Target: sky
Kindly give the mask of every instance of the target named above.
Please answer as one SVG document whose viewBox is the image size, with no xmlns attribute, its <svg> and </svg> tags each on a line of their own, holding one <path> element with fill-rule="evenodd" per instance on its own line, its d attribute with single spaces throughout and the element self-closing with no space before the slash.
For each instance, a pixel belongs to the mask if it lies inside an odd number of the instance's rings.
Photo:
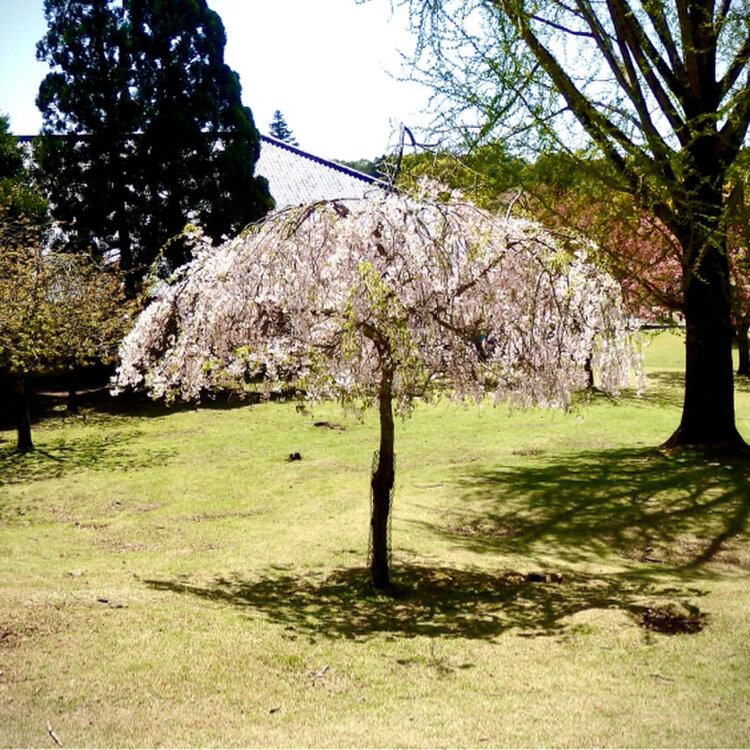
<svg viewBox="0 0 750 750">
<path fill-rule="evenodd" d="M 280 110 L 302 149 L 327 159 L 371 159 L 394 150 L 402 123 L 415 130 L 431 119 L 425 114 L 430 92 L 416 83 L 396 80 L 406 74 L 398 51 L 409 53 L 413 46 L 402 10 L 391 8 L 390 0 L 372 0 L 361 5 L 352 0 L 208 0 L 208 5 L 222 17 L 226 31 L 225 62 L 239 74 L 243 90 L 243 103 L 251 108 L 259 131 L 267 133 L 275 110 Z M 49 69 L 35 59 L 35 46 L 46 30 L 42 0 L 0 0 L 0 114 L 9 115 L 11 131 L 20 135 L 35 134 L 41 129 L 41 116 L 34 103 L 39 84 Z"/>
</svg>

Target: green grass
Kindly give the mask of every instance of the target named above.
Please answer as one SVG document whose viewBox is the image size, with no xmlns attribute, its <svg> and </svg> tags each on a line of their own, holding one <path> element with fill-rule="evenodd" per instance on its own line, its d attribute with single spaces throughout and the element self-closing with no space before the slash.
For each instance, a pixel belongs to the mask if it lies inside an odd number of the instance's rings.
<svg viewBox="0 0 750 750">
<path fill-rule="evenodd" d="M 26 456 L 12 455 L 13 433 L 0 436 L 0 746 L 54 746 L 54 735 L 64 746 L 409 746 L 618 746 L 750 746 L 750 539 L 750 464 L 652 451 L 677 426 L 680 411 L 681 339 L 661 334 L 646 350 L 649 386 L 644 396 L 596 397 L 569 413 L 444 404 L 418 407 L 412 419 L 397 426 L 397 478 L 392 531 L 395 592 L 379 595 L 366 585 L 369 468 L 377 440 L 373 415 L 360 422 L 327 405 L 305 414 L 286 403 L 167 411 L 155 406 L 133 414 L 89 410 L 85 418 L 48 417 L 33 430 L 38 451 Z M 750 438 L 750 387 L 738 383 L 737 409 L 740 431 Z M 303 460 L 286 461 L 297 450 Z"/>
</svg>

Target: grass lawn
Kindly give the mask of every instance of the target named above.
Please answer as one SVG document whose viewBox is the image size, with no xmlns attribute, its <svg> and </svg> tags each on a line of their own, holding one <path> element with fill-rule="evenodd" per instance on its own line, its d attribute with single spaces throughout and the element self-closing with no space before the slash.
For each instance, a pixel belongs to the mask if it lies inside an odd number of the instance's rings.
<svg viewBox="0 0 750 750">
<path fill-rule="evenodd" d="M 0 433 L 0 746 L 290 746 L 345 747 L 639 746 L 680 747 L 750 746 L 750 464 L 654 452 L 679 421 L 682 343 L 678 337 L 662 333 L 646 351 L 649 390 L 641 398 L 629 393 L 617 402 L 598 396 L 570 413 L 452 405 L 420 406 L 410 420 L 397 426 L 397 473 L 392 536 L 395 592 L 377 595 L 366 586 L 369 468 L 377 441 L 374 414 L 359 422 L 330 404 L 302 412 L 287 403 L 174 410 L 151 407 L 128 413 L 89 410 L 84 417 L 50 416 L 34 427 L 35 453 L 15 457 L 12 432 Z M 738 428 L 750 438 L 750 384 L 740 382 L 737 395 Z"/>
</svg>

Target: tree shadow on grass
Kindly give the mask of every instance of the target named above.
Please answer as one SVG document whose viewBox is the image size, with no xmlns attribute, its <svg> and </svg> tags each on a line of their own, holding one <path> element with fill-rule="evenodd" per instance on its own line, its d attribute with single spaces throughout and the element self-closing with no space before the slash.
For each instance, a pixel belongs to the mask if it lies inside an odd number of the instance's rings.
<svg viewBox="0 0 750 750">
<path fill-rule="evenodd" d="M 175 451 L 146 449 L 142 447 L 136 449 L 128 447 L 128 443 L 141 435 L 137 429 L 124 432 L 112 432 L 66 441 L 59 441 L 23 454 L 16 453 L 13 444 L 0 445 L 0 485 L 57 478 L 73 472 L 84 470 L 130 470 L 160 465 L 175 455 Z"/>
<path fill-rule="evenodd" d="M 428 528 L 484 555 L 487 561 L 515 554 L 532 561 L 541 549 L 547 562 L 539 572 L 394 565 L 394 586 L 385 593 L 370 588 L 366 569 L 339 570 L 326 577 L 273 574 L 251 578 L 240 576 L 218 578 L 208 583 L 187 579 L 146 581 L 152 588 L 220 603 L 285 627 L 291 638 L 300 634 L 312 637 L 367 639 L 377 635 L 491 639 L 511 630 L 522 636 L 553 635 L 567 629 L 575 615 L 593 611 L 622 613 L 643 627 L 664 632 L 696 632 L 706 620 L 694 602 L 704 594 L 706 571 L 697 569 L 700 564 L 716 558 L 727 564 L 728 547 L 745 531 L 750 511 L 750 462 L 740 458 L 733 466 L 697 454 L 669 456 L 655 452 L 618 450 L 574 454 L 557 460 L 529 457 L 526 465 L 474 471 L 460 480 L 458 507 L 445 522 Z M 597 573 L 582 571 L 577 563 L 597 562 Z M 628 559 L 621 565 L 613 564 L 612 552 Z M 750 567 L 750 556 L 739 562 Z"/>
<path fill-rule="evenodd" d="M 670 407 L 681 408 L 683 403 L 684 379 L 684 373 L 680 371 L 659 370 L 648 373 L 646 377 L 646 386 L 642 394 L 636 397 L 648 407 Z"/>
<path fill-rule="evenodd" d="M 643 391 L 639 393 L 633 388 L 624 389 L 617 397 L 597 389 L 582 391 L 577 398 L 577 403 L 605 402 L 615 407 L 620 406 L 631 406 L 651 409 L 656 408 L 674 408 L 679 409 L 682 405 L 682 393 L 684 386 L 684 373 L 661 370 L 648 373 Z"/>
<path fill-rule="evenodd" d="M 750 567 L 750 550 L 740 544 L 740 537 L 747 531 L 750 512 L 750 460 L 744 457 L 733 458 L 730 463 L 695 452 L 665 455 L 656 451 L 610 450 L 571 454 L 551 461 L 546 457 L 532 458 L 526 465 L 477 470 L 459 480 L 461 503 L 447 524 L 431 526 L 432 530 L 451 537 L 455 542 L 478 552 L 510 552 L 529 555 L 543 549 L 573 563 L 612 552 L 627 558 L 653 564 L 665 563 L 684 570 L 713 560 Z"/>
<path fill-rule="evenodd" d="M 368 583 L 368 570 L 360 568 L 335 571 L 324 580 L 289 575 L 249 578 L 218 578 L 209 584 L 180 580 L 151 580 L 145 582 L 152 588 L 226 604 L 285 627 L 290 639 L 300 635 L 363 640 L 382 634 L 404 637 L 428 636 L 450 638 L 491 639 L 513 628 L 520 636 L 541 636 L 557 634 L 567 626 L 567 618 L 585 610 L 619 610 L 632 617 L 634 623 L 651 629 L 646 613 L 661 610 L 653 603 L 668 600 L 677 615 L 702 627 L 703 615 L 691 600 L 706 593 L 696 588 L 660 588 L 646 581 L 615 575 L 602 577 L 573 573 L 542 573 L 494 572 L 408 565 L 393 570 L 394 584 L 387 592 L 375 592 Z"/>
<path fill-rule="evenodd" d="M 654 370 L 646 373 L 645 389 L 638 395 L 634 389 L 627 389 L 615 398 L 607 394 L 596 392 L 594 398 L 608 401 L 614 405 L 640 406 L 646 408 L 670 408 L 681 409 L 684 398 L 684 370 Z M 743 377 L 735 376 L 735 392 L 742 393 L 750 393 L 750 377 Z M 584 400 L 591 400 L 591 393 L 584 393 Z"/>
<path fill-rule="evenodd" d="M 209 395 L 200 401 L 177 401 L 170 403 L 160 400 L 153 400 L 142 392 L 103 397 L 92 409 L 92 413 L 114 417 L 158 418 L 176 413 L 204 410 L 225 411 L 243 408 L 261 402 L 260 394 L 255 393 L 249 393 L 242 397 L 230 393 L 215 395 Z"/>
</svg>

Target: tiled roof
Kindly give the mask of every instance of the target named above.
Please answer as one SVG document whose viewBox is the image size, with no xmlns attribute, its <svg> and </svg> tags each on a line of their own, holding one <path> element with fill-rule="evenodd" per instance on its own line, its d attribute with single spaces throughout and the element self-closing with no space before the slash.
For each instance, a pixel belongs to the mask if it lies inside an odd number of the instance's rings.
<svg viewBox="0 0 750 750">
<path fill-rule="evenodd" d="M 255 166 L 255 174 L 265 177 L 269 183 L 269 189 L 278 209 L 309 202 L 342 198 L 360 198 L 383 186 L 381 182 L 372 176 L 337 163 L 318 157 L 270 136 L 262 135 L 260 155 Z M 35 136 L 16 136 L 20 142 L 30 142 Z"/>
<path fill-rule="evenodd" d="M 278 209 L 307 202 L 340 198 L 360 198 L 378 188 L 380 183 L 374 177 L 342 165 L 314 156 L 296 147 L 271 137 L 263 135 L 261 145 L 260 155 L 255 167 L 255 174 L 267 177 L 269 184 L 269 189 Z"/>
</svg>

